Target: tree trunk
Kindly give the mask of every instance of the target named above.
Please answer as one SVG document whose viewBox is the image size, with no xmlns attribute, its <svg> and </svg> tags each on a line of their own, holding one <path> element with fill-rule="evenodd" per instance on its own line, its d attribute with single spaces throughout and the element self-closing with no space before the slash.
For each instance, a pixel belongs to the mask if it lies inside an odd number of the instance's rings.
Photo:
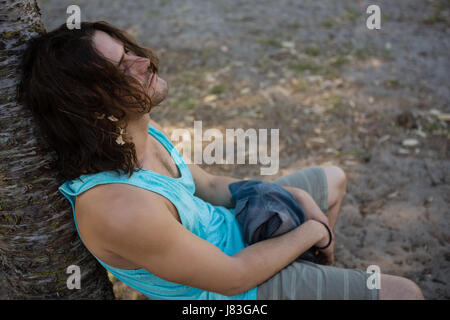
<svg viewBox="0 0 450 320">
<path fill-rule="evenodd" d="M 53 158 L 46 142 L 42 139 L 29 111 L 15 101 L 15 88 L 18 82 L 17 67 L 27 39 L 45 31 L 40 19 L 40 12 L 35 0 L 0 0 L 0 246 L 1 268 L 4 273 L 8 299 L 114 299 L 112 287 L 105 270 L 85 248 L 76 233 L 70 204 L 56 189 L 65 181 L 58 181 L 56 172 L 53 168 Z M 68 275 L 67 268 L 71 265 L 80 266 L 81 276 L 81 289 L 68 289 L 67 284 Z"/>
</svg>

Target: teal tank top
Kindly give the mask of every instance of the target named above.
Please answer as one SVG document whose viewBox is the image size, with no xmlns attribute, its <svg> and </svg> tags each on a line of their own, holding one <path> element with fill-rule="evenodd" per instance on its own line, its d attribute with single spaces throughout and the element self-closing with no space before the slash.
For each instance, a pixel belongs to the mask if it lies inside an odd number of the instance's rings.
<svg viewBox="0 0 450 320">
<path fill-rule="evenodd" d="M 80 237 L 75 215 L 75 202 L 76 196 L 97 185 L 109 183 L 125 183 L 155 192 L 167 198 L 177 209 L 183 226 L 197 236 L 215 245 L 226 254 L 231 256 L 244 249 L 247 245 L 243 240 L 241 230 L 234 215 L 234 208 L 228 209 L 222 206 L 214 206 L 194 195 L 195 189 L 194 181 L 189 168 L 179 152 L 167 137 L 160 131 L 149 125 L 148 132 L 156 138 L 168 151 L 178 168 L 181 175 L 179 178 L 173 178 L 145 169 L 136 169 L 130 179 L 125 172 L 120 170 L 120 175 L 113 171 L 107 171 L 94 174 L 83 175 L 76 179 L 67 181 L 59 187 L 59 191 L 69 200 L 72 208 L 76 228 Z M 131 270 L 115 268 L 94 257 L 113 275 L 121 281 L 144 294 L 150 299 L 217 300 L 257 300 L 257 287 L 231 297 L 168 281 L 158 277 L 144 269 L 135 269 Z"/>
</svg>

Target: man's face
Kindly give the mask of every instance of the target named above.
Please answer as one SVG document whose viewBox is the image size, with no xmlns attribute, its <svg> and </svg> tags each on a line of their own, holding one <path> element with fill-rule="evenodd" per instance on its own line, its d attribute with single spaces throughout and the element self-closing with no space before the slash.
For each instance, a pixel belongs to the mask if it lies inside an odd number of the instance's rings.
<svg viewBox="0 0 450 320">
<path fill-rule="evenodd" d="M 139 81 L 146 90 L 152 101 L 153 106 L 157 105 L 166 98 L 168 91 L 168 87 L 166 81 L 153 72 L 150 67 L 150 60 L 144 57 L 137 56 L 132 52 L 127 51 L 124 47 L 123 43 L 104 32 L 99 30 L 94 33 L 93 41 L 95 48 L 106 58 L 127 74 Z"/>
</svg>

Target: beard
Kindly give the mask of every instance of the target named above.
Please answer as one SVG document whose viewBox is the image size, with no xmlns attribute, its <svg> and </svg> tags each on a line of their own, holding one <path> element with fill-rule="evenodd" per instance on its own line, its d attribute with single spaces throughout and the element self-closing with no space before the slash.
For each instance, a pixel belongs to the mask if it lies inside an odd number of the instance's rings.
<svg viewBox="0 0 450 320">
<path fill-rule="evenodd" d="M 148 93 L 151 99 L 152 103 L 152 107 L 155 106 L 159 105 L 167 96 L 168 92 L 168 87 L 167 82 L 163 79 L 155 75 L 155 76 L 148 90 Z"/>
<path fill-rule="evenodd" d="M 168 87 L 167 82 L 156 74 L 151 73 L 149 69 L 149 71 L 144 82 L 136 83 L 134 85 L 139 92 L 140 90 L 140 97 L 141 101 L 146 103 L 141 103 L 138 98 L 130 98 L 130 108 L 124 112 L 127 114 L 126 119 L 135 119 L 139 118 L 144 114 L 149 114 L 154 107 L 159 106 L 162 101 L 167 97 L 168 91 Z M 145 109 L 141 109 L 143 105 L 145 105 Z M 145 90 L 145 95 L 143 91 L 143 90 Z"/>
</svg>

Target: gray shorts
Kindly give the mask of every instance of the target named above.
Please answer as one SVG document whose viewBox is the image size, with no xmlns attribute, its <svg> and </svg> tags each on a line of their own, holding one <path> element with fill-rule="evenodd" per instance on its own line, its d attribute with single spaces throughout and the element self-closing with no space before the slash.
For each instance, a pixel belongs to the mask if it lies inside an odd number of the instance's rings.
<svg viewBox="0 0 450 320">
<path fill-rule="evenodd" d="M 286 267 L 263 283 L 258 286 L 257 295 L 257 300 L 301 300 L 305 299 L 312 300 L 329 299 L 337 300 L 352 299 L 356 300 L 379 299 L 379 290 L 375 289 L 368 289 L 367 284 L 367 279 L 371 275 L 361 270 L 351 269 L 345 269 L 317 264 L 307 261 L 295 261 Z M 310 194 L 324 213 L 327 214 L 328 206 L 328 185 L 326 176 L 324 170 L 319 167 L 310 167 L 272 181 L 280 185 L 297 187 L 306 191 Z"/>
</svg>

